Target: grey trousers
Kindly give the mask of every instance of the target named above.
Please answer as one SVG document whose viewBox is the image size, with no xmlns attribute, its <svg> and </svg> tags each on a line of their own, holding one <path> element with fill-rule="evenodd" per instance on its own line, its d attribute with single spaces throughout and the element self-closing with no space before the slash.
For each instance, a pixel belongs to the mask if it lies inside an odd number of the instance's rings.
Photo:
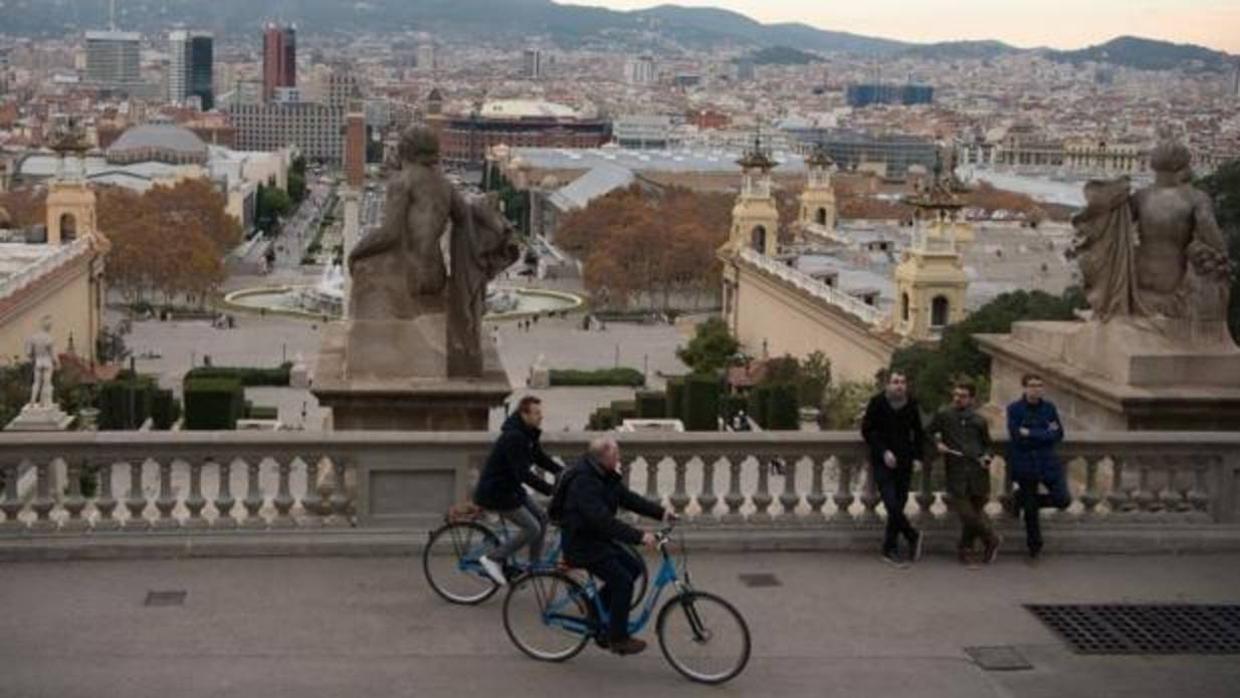
<svg viewBox="0 0 1240 698">
<path fill-rule="evenodd" d="M 510 536 L 486 556 L 497 561 L 503 561 L 511 557 L 528 543 L 530 560 L 534 564 L 541 561 L 543 543 L 547 524 L 547 516 L 537 504 L 527 499 L 522 506 L 515 509 L 498 512 L 501 517 L 516 527 L 515 531 L 510 532 Z"/>
</svg>

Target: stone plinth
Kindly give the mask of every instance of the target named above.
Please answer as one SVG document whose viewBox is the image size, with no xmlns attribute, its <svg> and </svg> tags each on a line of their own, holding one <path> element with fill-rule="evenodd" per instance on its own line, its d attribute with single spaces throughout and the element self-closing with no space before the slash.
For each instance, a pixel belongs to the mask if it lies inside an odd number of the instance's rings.
<svg viewBox="0 0 1240 698">
<path fill-rule="evenodd" d="M 18 415 L 4 430 L 8 431 L 29 432 L 44 432 L 67 431 L 73 423 L 75 418 L 65 413 L 56 406 L 46 408 L 35 405 L 27 404 Z"/>
<path fill-rule="evenodd" d="M 327 327 L 317 364 L 313 392 L 321 405 L 332 410 L 333 429 L 340 430 L 462 431 L 484 431 L 488 429 L 490 410 L 503 404 L 512 389 L 493 345 L 484 342 L 484 372 L 482 378 L 449 378 L 441 367 L 445 360 L 442 348 L 437 352 L 423 343 L 427 335 L 412 323 L 367 322 L 365 327 L 349 328 L 346 323 L 333 323 Z M 369 349 L 375 349 L 376 361 L 360 362 L 357 349 L 350 358 L 348 344 L 367 338 Z M 414 377 L 413 367 L 423 369 L 433 377 Z M 401 324 L 404 328 L 387 326 Z"/>
<path fill-rule="evenodd" d="M 1009 335 L 976 335 L 982 350 L 992 357 L 991 394 L 997 408 L 1021 394 L 1020 377 L 1030 371 L 1043 376 L 1049 398 L 1055 402 L 1068 427 L 1086 431 L 1119 430 L 1188 430 L 1207 431 L 1240 429 L 1240 351 L 1229 341 L 1202 342 L 1190 338 L 1175 324 L 1143 320 L 1135 322 L 1116 320 L 1109 322 L 1017 322 Z"/>
</svg>

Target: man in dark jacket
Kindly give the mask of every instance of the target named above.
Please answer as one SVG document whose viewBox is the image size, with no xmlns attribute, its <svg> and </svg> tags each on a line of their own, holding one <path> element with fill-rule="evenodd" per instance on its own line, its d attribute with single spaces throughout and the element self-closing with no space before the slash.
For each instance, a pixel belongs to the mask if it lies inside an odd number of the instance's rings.
<svg viewBox="0 0 1240 698">
<path fill-rule="evenodd" d="M 914 467 L 922 467 L 921 459 L 925 449 L 925 434 L 918 404 L 909 394 L 907 376 L 894 370 L 889 375 L 885 390 L 872 398 L 869 403 L 862 421 L 861 432 L 869 448 L 873 480 L 888 514 L 881 558 L 893 565 L 903 568 L 904 562 L 898 550 L 898 539 L 902 534 L 910 544 L 910 560 L 917 561 L 921 554 L 923 533 L 913 528 L 904 512 L 909 492 Z"/>
<path fill-rule="evenodd" d="M 1015 497 L 1018 512 L 1024 514 L 1029 557 L 1031 561 L 1037 561 L 1043 546 L 1038 511 L 1044 507 L 1067 508 L 1071 501 L 1064 472 L 1054 449 L 1064 438 L 1063 426 L 1054 404 L 1043 398 L 1044 384 L 1040 376 L 1033 374 L 1022 376 L 1023 396 L 1008 406 L 1006 412 L 1009 437 L 1008 461 L 1012 476 L 1018 487 Z M 1048 494 L 1038 494 L 1039 484 L 1047 488 Z"/>
<path fill-rule="evenodd" d="M 1002 540 L 1001 536 L 994 532 L 984 508 L 990 498 L 989 468 L 992 456 L 992 446 L 988 421 L 974 411 L 975 386 L 969 381 L 959 381 L 953 386 L 951 406 L 946 406 L 937 413 L 927 430 L 934 440 L 938 451 L 943 456 L 946 474 L 946 484 L 952 507 L 960 518 L 962 529 L 957 555 L 962 563 L 972 564 L 976 539 L 984 542 L 983 559 L 988 565 L 996 559 Z"/>
<path fill-rule="evenodd" d="M 494 511 L 518 528 L 514 534 L 479 560 L 488 575 L 501 585 L 507 583 L 503 565 L 514 554 L 528 543 L 531 565 L 540 562 L 547 518 L 541 507 L 529 498 L 523 486 L 527 485 L 545 495 L 552 494 L 553 486 L 533 470 L 535 466 L 556 476 L 563 468 L 544 452 L 540 444 L 542 416 L 541 401 L 536 396 L 526 396 L 520 400 L 517 411 L 506 420 L 502 427 L 501 434 L 485 464 L 474 492 L 474 503 L 483 508 Z"/>
<path fill-rule="evenodd" d="M 608 636 L 597 640 L 618 655 L 636 654 L 645 649 L 646 643 L 629 635 L 629 613 L 635 578 L 642 572 L 633 557 L 620 548 L 619 544 L 655 546 L 656 540 L 653 534 L 641 531 L 616 518 L 617 511 L 621 508 L 655 519 L 670 520 L 676 518 L 661 506 L 634 493 L 625 486 L 618 471 L 620 457 L 618 444 L 611 438 L 604 437 L 592 441 L 584 458 L 565 474 L 556 498 L 552 505 L 561 523 L 564 559 L 570 564 L 587 570 L 605 584 L 599 591 L 601 602 L 608 612 Z"/>
</svg>

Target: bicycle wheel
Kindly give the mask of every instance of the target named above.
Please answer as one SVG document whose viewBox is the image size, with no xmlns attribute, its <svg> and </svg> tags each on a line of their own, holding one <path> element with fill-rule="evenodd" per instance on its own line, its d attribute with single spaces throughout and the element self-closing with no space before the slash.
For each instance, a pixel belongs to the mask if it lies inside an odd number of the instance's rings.
<svg viewBox="0 0 1240 698">
<path fill-rule="evenodd" d="M 494 595 L 499 587 L 482 569 L 478 561 L 482 554 L 498 545 L 498 539 L 493 531 L 476 522 L 456 522 L 444 525 L 432 533 L 423 552 L 423 567 L 426 578 L 432 589 L 445 600 L 454 604 L 469 605 L 479 604 Z"/>
<path fill-rule="evenodd" d="M 688 591 L 671 598 L 660 610 L 657 622 L 656 631 L 662 652 L 669 663 L 681 674 L 692 681 L 707 684 L 719 684 L 734 678 L 744 669 L 750 655 L 750 637 L 748 627 L 740 613 L 724 599 L 706 592 Z"/>
<path fill-rule="evenodd" d="M 511 586 L 504 602 L 503 615 L 504 628 L 512 642 L 524 653 L 537 660 L 555 662 L 564 661 L 576 655 L 585 647 L 593 633 L 594 625 L 586 591 L 580 584 L 561 572 L 547 571 L 534 571 L 517 579 Z"/>
<path fill-rule="evenodd" d="M 631 610 L 635 609 L 641 605 L 648 589 L 649 580 L 648 568 L 645 559 L 640 550 L 628 545 L 622 545 L 621 548 L 634 558 L 640 564 L 641 570 L 640 574 L 634 579 L 634 585 L 633 596 L 630 606 Z"/>
</svg>

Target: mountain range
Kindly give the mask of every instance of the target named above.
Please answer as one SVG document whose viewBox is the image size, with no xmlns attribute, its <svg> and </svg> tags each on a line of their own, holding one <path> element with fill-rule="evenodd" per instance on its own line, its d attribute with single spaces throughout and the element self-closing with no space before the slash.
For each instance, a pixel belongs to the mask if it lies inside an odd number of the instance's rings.
<svg viewBox="0 0 1240 698">
<path fill-rule="evenodd" d="M 1038 51 L 1054 60 L 1075 63 L 1090 61 L 1146 69 L 1230 70 L 1240 58 L 1204 47 L 1124 36 L 1105 43 L 1076 50 L 1020 49 L 998 41 L 961 41 L 921 44 L 821 29 L 802 23 L 765 24 L 728 10 L 667 5 L 627 12 L 558 3 L 548 0 L 267 0 L 117 0 L 119 27 L 155 33 L 177 24 L 232 34 L 256 31 L 262 22 L 273 19 L 297 23 L 301 31 L 313 34 L 420 31 L 454 39 L 484 36 L 496 41 L 526 42 L 538 37 L 568 47 L 620 41 L 636 50 L 723 48 L 756 49 L 784 46 L 822 54 L 841 53 L 879 57 L 911 56 L 942 59 L 987 58 L 1025 51 Z M 37 37 L 55 36 L 107 26 L 108 0 L 0 0 L 0 33 Z"/>
</svg>

